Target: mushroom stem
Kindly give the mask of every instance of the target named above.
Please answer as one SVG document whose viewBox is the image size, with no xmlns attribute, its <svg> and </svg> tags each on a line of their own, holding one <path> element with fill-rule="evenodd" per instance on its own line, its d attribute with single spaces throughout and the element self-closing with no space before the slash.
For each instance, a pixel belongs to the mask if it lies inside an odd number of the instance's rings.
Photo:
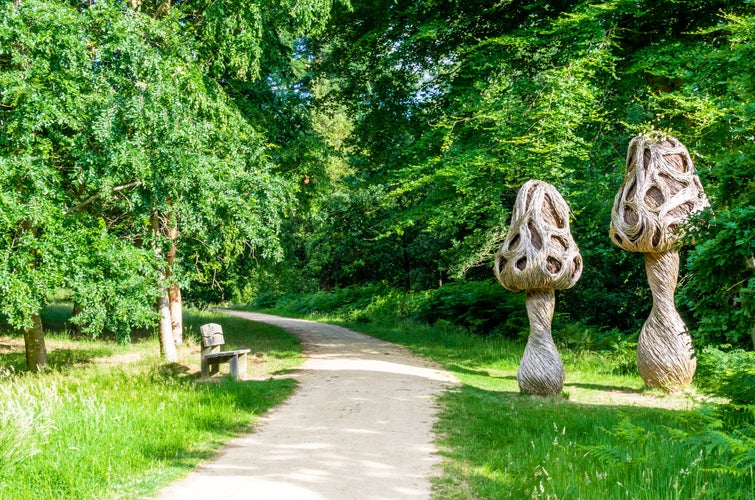
<svg viewBox="0 0 755 500">
<path fill-rule="evenodd" d="M 536 395 L 560 394 L 564 381 L 564 370 L 562 361 L 551 335 L 551 324 L 555 308 L 555 291 L 551 289 L 536 289 L 526 291 L 526 306 L 530 324 L 530 333 L 517 374 L 517 379 L 521 392 Z"/>
<path fill-rule="evenodd" d="M 639 372 L 648 387 L 658 387 L 667 392 L 677 391 L 690 383 L 696 368 L 696 361 L 691 338 L 683 321 L 677 311 L 674 302 L 674 296 L 678 277 L 679 263 L 678 250 L 672 249 L 663 253 L 645 253 L 645 267 L 653 299 L 652 310 L 642 329 L 637 345 L 637 359 Z"/>
</svg>

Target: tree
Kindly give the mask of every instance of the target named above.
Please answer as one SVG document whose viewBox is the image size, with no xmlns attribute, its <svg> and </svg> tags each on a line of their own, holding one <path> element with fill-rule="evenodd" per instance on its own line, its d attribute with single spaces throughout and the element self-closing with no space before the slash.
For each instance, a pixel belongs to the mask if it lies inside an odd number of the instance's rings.
<svg viewBox="0 0 755 500">
<path fill-rule="evenodd" d="M 121 4 L 103 1 L 84 8 L 77 3 L 28 1 L 19 6 L 4 4 L 0 56 L 0 77 L 2 81 L 2 162 L 4 265 L 0 285 L 6 293 L 1 305 L 13 324 L 30 328 L 49 295 L 59 286 L 70 286 L 84 311 L 77 321 L 88 323 L 87 330 L 95 335 L 106 326 L 126 338 L 132 326 L 154 321 L 138 308 L 131 317 L 121 309 L 134 305 L 131 299 L 164 299 L 170 289 L 177 298 L 178 285 L 202 278 L 218 257 L 232 259 L 251 251 L 274 257 L 279 248 L 277 235 L 281 214 L 290 207 L 289 184 L 274 173 L 261 136 L 246 119 L 218 81 L 208 76 L 197 54 L 211 55 L 177 14 L 152 17 L 131 12 Z M 162 349 L 172 361 L 173 332 L 162 332 Z M 234 58 L 229 67 L 246 68 L 241 76 L 253 77 L 251 64 Z M 318 12 L 306 11 L 304 27 L 311 25 Z M 30 338 L 29 346 L 43 354 L 43 344 Z M 102 301 L 119 308 L 105 314 Z M 141 279 L 123 279 L 134 274 Z"/>
<path fill-rule="evenodd" d="M 92 179 L 86 186 L 86 196 L 99 196 L 100 205 L 113 213 L 112 231 L 151 247 L 161 285 L 158 300 L 163 351 L 171 358 L 173 340 L 180 340 L 180 332 L 174 332 L 181 316 L 179 284 L 202 273 L 202 267 L 221 255 L 238 255 L 249 249 L 273 254 L 277 247 L 277 230 L 281 213 L 288 204 L 286 182 L 272 174 L 260 135 L 252 128 L 215 80 L 207 78 L 201 67 L 192 62 L 194 46 L 183 38 L 184 27 L 173 18 L 160 22 L 145 16 L 128 16 L 121 10 L 88 8 L 94 30 L 102 34 L 98 47 L 96 71 L 101 75 L 102 91 L 113 96 L 98 109 L 93 125 L 95 149 L 102 153 L 101 160 L 93 166 Z M 127 190 L 115 192 L 113 186 L 130 186 Z"/>
<path fill-rule="evenodd" d="M 2 221 L 0 288 L 2 292 L 0 306 L 11 324 L 24 329 L 28 368 L 40 370 L 45 368 L 47 359 L 40 313 L 51 294 L 62 284 L 70 261 L 67 256 L 78 253 L 76 238 L 68 237 L 79 228 L 66 224 L 66 207 L 70 205 L 66 185 L 72 174 L 71 168 L 78 150 L 83 146 L 82 137 L 92 104 L 92 83 L 88 76 L 91 61 L 87 56 L 86 42 L 81 36 L 83 25 L 76 12 L 57 3 L 26 2 L 21 6 L 5 2 L 1 8 L 4 21 L 0 28 L 0 124 L 2 130 L 0 137 L 0 217 Z"/>
<path fill-rule="evenodd" d="M 577 216 L 574 230 L 588 235 L 579 240 L 586 263 L 583 280 L 563 298 L 569 309 L 589 323 L 630 332 L 648 311 L 641 298 L 646 296 L 643 267 L 612 248 L 604 232 L 610 221 L 610 203 L 621 180 L 622 162 L 630 137 L 656 128 L 679 136 L 689 147 L 706 185 L 715 186 L 728 170 L 741 186 L 749 171 L 740 154 L 727 154 L 733 144 L 740 151 L 749 151 L 743 103 L 750 71 L 748 22 L 752 4 L 725 0 L 641 2 L 617 0 L 603 3 L 577 2 L 354 2 L 352 10 L 339 9 L 325 35 L 314 42 L 317 76 L 333 82 L 331 97 L 349 109 L 355 123 L 349 141 L 353 175 L 350 189 L 382 185 L 397 207 L 380 226 L 383 236 L 409 235 L 410 248 L 423 251 L 421 286 L 437 286 L 439 276 L 472 279 L 488 277 L 495 247 L 502 240 L 507 212 L 520 185 L 531 177 L 554 183 L 562 192 Z M 733 53 L 725 33 L 729 28 L 737 30 Z M 716 165 L 728 155 L 726 168 Z"/>
<path fill-rule="evenodd" d="M 731 14 L 726 16 L 723 23 L 710 31 L 722 37 L 720 45 L 707 57 L 712 70 L 717 71 L 716 86 L 723 85 L 721 92 L 711 96 L 711 105 L 704 109 L 712 120 L 703 128 L 712 145 L 710 176 L 718 187 L 711 195 L 712 209 L 690 228 L 689 241 L 697 244 L 687 260 L 691 274 L 680 295 L 699 324 L 698 335 L 704 341 L 743 346 L 750 342 L 755 349 L 755 177 L 755 119 L 752 112 L 752 103 L 755 98 L 755 44 L 755 14 L 751 7 L 747 13 L 740 15 Z"/>
<path fill-rule="evenodd" d="M 442 2 L 402 2 L 394 3 L 354 3 L 354 12 L 344 12 L 334 20 L 330 38 L 323 44 L 322 72 L 341 82 L 339 93 L 357 118 L 352 140 L 357 146 L 353 165 L 365 185 L 384 184 L 400 209 L 385 224 L 385 234 L 410 234 L 409 239 L 426 252 L 422 257 L 427 278 L 419 278 L 420 283 L 438 283 L 438 276 L 479 276 L 492 261 L 496 246 L 502 241 L 507 215 L 501 207 L 501 198 L 512 198 L 523 181 L 534 177 L 565 186 L 575 169 L 588 158 L 591 132 L 604 122 L 601 107 L 605 93 L 600 84 L 613 72 L 614 57 L 611 51 L 616 35 L 603 29 L 598 15 L 567 18 L 546 2 L 524 5 Z"/>
</svg>

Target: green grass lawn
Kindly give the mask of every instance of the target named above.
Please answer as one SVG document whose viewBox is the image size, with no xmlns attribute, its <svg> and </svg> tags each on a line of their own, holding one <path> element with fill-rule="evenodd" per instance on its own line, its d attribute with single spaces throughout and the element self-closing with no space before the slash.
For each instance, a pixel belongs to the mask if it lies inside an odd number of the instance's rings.
<svg viewBox="0 0 755 500">
<path fill-rule="evenodd" d="M 186 315 L 186 344 L 179 349 L 182 363 L 165 365 L 159 362 L 157 340 L 149 337 L 126 345 L 74 338 L 64 333 L 48 334 L 50 370 L 42 375 L 24 372 L 22 338 L 11 334 L 0 336 L 0 492 L 2 499 L 53 498 L 147 498 L 212 455 L 228 440 L 248 430 L 258 416 L 285 399 L 294 388 L 293 380 L 271 376 L 284 373 L 300 362 L 300 346 L 294 337 L 273 327 L 215 313 L 193 312 Z M 693 389 L 677 396 L 644 389 L 629 351 L 598 352 L 561 349 L 567 374 L 563 397 L 540 398 L 520 395 L 515 374 L 523 349 L 522 343 L 499 338 L 475 336 L 450 326 L 427 327 L 407 320 L 385 324 L 357 323 L 345 326 L 403 345 L 445 366 L 461 383 L 440 397 L 436 435 L 443 462 L 441 474 L 435 480 L 433 497 L 443 499 L 549 498 L 554 499 L 715 499 L 754 498 L 755 484 L 752 471 L 732 469 L 730 451 L 724 444 L 738 436 L 717 430 L 718 421 L 700 408 L 702 396 Z M 223 324 L 228 349 L 252 349 L 247 380 L 236 382 L 221 374 L 210 381 L 199 381 L 198 326 L 211 321 Z M 65 329 L 65 308 L 48 311 L 50 324 Z M 699 439 L 700 431 L 710 428 L 721 442 Z"/>
<path fill-rule="evenodd" d="M 656 390 L 646 390 L 627 353 L 576 352 L 562 349 L 566 373 L 564 396 L 543 398 L 520 395 L 515 375 L 524 345 L 505 339 L 474 336 L 454 328 L 432 328 L 408 322 L 383 325 L 351 323 L 346 326 L 383 339 L 403 344 L 418 353 L 437 361 L 459 378 L 460 386 L 442 395 L 436 433 L 444 460 L 442 474 L 435 482 L 435 498 L 449 499 L 547 498 L 552 499 L 676 499 L 713 498 L 718 499 L 755 498 L 755 482 L 751 469 L 735 474 L 721 464 L 726 462 L 725 452 L 695 438 L 698 432 L 711 422 L 698 410 L 704 398 L 692 388 L 681 394 L 668 395 Z"/>
<path fill-rule="evenodd" d="M 124 345 L 103 341 L 75 339 L 64 333 L 48 333 L 50 369 L 45 374 L 35 374 L 22 371 L 24 360 L 22 338 L 11 334 L 0 336 L 0 430 L 0 499 L 55 498 L 136 498 L 153 495 L 163 486 L 185 474 L 203 460 L 211 457 L 224 443 L 248 430 L 261 414 L 284 400 L 296 385 L 292 379 L 271 377 L 300 363 L 300 346 L 295 338 L 277 328 L 215 313 L 191 312 L 186 314 L 186 344 L 179 349 L 182 363 L 166 365 L 159 362 L 157 338 L 149 338 Z M 223 324 L 228 349 L 248 347 L 251 351 L 247 380 L 236 382 L 222 372 L 210 381 L 199 381 L 199 348 L 197 342 L 199 325 L 211 321 Z M 47 313 L 64 318 L 65 312 L 52 310 Z"/>
</svg>

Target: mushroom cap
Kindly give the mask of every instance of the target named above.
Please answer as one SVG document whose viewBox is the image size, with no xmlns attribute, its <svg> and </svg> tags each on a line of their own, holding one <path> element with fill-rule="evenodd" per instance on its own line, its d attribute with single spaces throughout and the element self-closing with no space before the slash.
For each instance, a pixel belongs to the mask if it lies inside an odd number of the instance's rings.
<svg viewBox="0 0 755 500">
<path fill-rule="evenodd" d="M 513 212 L 509 230 L 500 249 L 497 253 L 494 269 L 495 276 L 504 287 L 511 291 L 546 289 L 566 289 L 572 287 L 580 277 L 582 270 L 582 261 L 579 250 L 570 233 L 568 205 L 554 186 L 540 180 L 529 180 L 519 190 Z"/>
<path fill-rule="evenodd" d="M 609 235 L 614 244 L 627 251 L 649 253 L 656 253 L 668 250 L 677 244 L 679 236 L 677 230 L 691 214 L 710 206 L 708 202 L 688 151 L 676 138 L 656 132 L 634 137 L 629 144 L 626 161 L 626 171 L 624 180 L 614 200 Z"/>
</svg>

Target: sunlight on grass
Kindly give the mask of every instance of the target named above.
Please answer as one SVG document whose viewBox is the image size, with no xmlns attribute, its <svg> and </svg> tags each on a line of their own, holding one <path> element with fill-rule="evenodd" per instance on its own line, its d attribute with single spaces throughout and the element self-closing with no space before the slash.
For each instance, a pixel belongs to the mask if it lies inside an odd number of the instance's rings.
<svg viewBox="0 0 755 500">
<path fill-rule="evenodd" d="M 446 460 L 444 477 L 436 483 L 439 498 L 694 498 L 713 493 L 712 498 L 735 498 L 750 491 L 747 482 L 708 470 L 701 450 L 677 440 L 673 429 L 684 429 L 697 424 L 693 414 L 636 406 L 583 405 L 560 398 L 537 398 L 464 386 L 460 390 L 447 393 L 441 400 L 443 407 L 437 429 Z"/>
<path fill-rule="evenodd" d="M 75 339 L 65 333 L 48 335 L 50 369 L 44 374 L 27 373 L 18 367 L 6 367 L 0 373 L 0 499 L 49 498 L 135 498 L 151 494 L 211 456 L 227 441 L 245 431 L 262 414 L 285 399 L 295 387 L 295 381 L 274 376 L 301 363 L 300 346 L 296 339 L 279 329 L 215 313 L 189 311 L 186 315 L 186 343 L 180 349 L 182 363 L 165 365 L 160 362 L 157 340 L 152 338 L 120 346 L 111 342 Z M 227 376 L 216 376 L 210 381 L 199 381 L 199 349 L 196 339 L 199 324 L 212 321 L 222 323 L 230 348 L 252 348 L 253 360 L 249 363 L 250 379 L 237 383 Z M 23 343 L 17 336 L 0 337 L 0 359 L 23 358 Z"/>
<path fill-rule="evenodd" d="M 497 498 L 568 498 L 583 499 L 628 498 L 636 499 L 751 498 L 755 491 L 752 473 L 736 476 L 716 469 L 716 455 L 705 451 L 704 446 L 689 439 L 689 432 L 705 425 L 700 414 L 690 410 L 699 407 L 704 398 L 692 388 L 683 393 L 670 395 L 645 388 L 628 355 L 621 353 L 562 350 L 566 374 L 564 393 L 558 397 L 533 397 L 520 394 L 516 378 L 517 367 L 523 351 L 523 343 L 501 338 L 475 336 L 457 328 L 439 328 L 407 322 L 380 324 L 340 323 L 355 330 L 404 345 L 417 353 L 437 361 L 458 378 L 462 386 L 440 397 L 441 409 L 436 427 L 440 449 L 444 457 L 444 472 L 435 482 L 435 497 L 461 499 Z"/>
</svg>

